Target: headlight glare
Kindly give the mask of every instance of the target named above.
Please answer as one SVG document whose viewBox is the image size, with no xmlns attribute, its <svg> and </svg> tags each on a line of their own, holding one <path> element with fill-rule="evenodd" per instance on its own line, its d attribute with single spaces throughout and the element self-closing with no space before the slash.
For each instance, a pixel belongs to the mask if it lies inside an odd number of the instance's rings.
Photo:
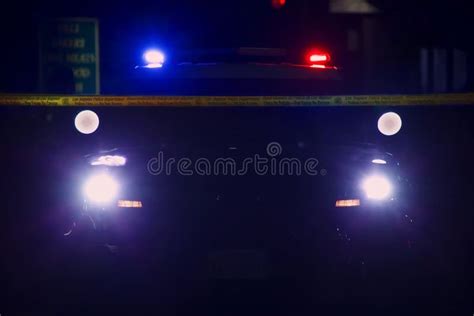
<svg viewBox="0 0 474 316">
<path fill-rule="evenodd" d="M 377 175 L 373 175 L 364 179 L 362 183 L 362 188 L 366 194 L 367 198 L 375 200 L 382 200 L 386 199 L 391 195 L 392 191 L 392 186 L 389 180 L 383 176 Z"/>
<path fill-rule="evenodd" d="M 87 180 L 84 186 L 84 191 L 85 197 L 89 200 L 94 203 L 98 203 L 102 204 L 111 202 L 116 196 L 118 192 L 119 188 L 118 183 L 109 175 L 105 173 L 101 174 L 94 175 Z"/>
</svg>

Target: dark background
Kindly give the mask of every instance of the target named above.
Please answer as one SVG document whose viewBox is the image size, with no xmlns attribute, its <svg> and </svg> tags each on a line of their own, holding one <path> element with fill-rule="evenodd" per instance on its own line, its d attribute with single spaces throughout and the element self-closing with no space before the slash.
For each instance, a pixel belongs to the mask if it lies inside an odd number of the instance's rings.
<svg viewBox="0 0 474 316">
<path fill-rule="evenodd" d="M 329 11 L 329 1 L 290 0 L 280 9 L 273 8 L 270 0 L 244 1 L 149 1 L 145 0 L 104 2 L 82 1 L 73 4 L 49 0 L 40 2 L 11 2 L 4 5 L 0 27 L 2 41 L 0 91 L 9 92 L 38 92 L 38 54 L 37 31 L 39 21 L 51 17 L 94 17 L 99 19 L 100 29 L 100 47 L 102 84 L 105 88 L 109 79 L 118 76 L 123 76 L 139 62 L 144 49 L 152 45 L 160 47 L 167 51 L 203 48 L 232 48 L 244 46 L 273 47 L 300 49 L 315 45 L 327 48 L 333 55 L 338 66 L 342 67 L 347 81 L 347 86 L 356 87 L 358 92 L 380 92 L 384 93 L 465 91 L 472 89 L 472 59 L 473 45 L 470 39 L 472 27 L 472 10 L 468 9 L 468 2 L 448 1 L 370 1 L 381 12 L 376 14 L 336 14 Z M 451 84 L 453 75 L 453 56 L 455 49 L 467 57 L 467 81 L 456 87 Z M 428 82 L 424 87 L 421 83 L 421 49 L 426 49 L 429 56 L 428 62 L 431 66 L 435 63 L 447 71 L 447 78 L 437 79 L 432 72 L 433 65 L 427 71 Z M 433 60 L 434 49 L 443 49 L 447 55 L 445 60 Z M 437 80 L 447 80 L 446 86 L 437 87 L 432 83 Z M 354 40 L 349 44 L 350 33 Z"/>
<path fill-rule="evenodd" d="M 392 138 L 380 136 L 373 121 L 388 108 L 376 107 L 355 108 L 227 109 L 126 108 L 96 109 L 102 121 L 98 132 L 90 137 L 78 134 L 73 128 L 73 119 L 80 108 L 0 108 L 1 155 L 0 160 L 1 242 L 2 292 L 0 310 L 1 315 L 68 313 L 91 313 L 144 312 L 164 302 L 170 314 L 176 314 L 176 307 L 184 314 L 191 314 L 197 305 L 203 313 L 223 315 L 232 312 L 244 314 L 344 314 L 370 310 L 379 313 L 471 315 L 473 311 L 472 202 L 473 174 L 472 159 L 473 111 L 469 106 L 391 108 L 402 116 L 404 126 L 400 134 Z M 207 141 L 226 146 L 231 137 L 245 141 L 258 137 L 263 141 L 285 141 L 294 144 L 311 135 L 323 135 L 336 127 L 342 128 L 328 139 L 343 143 L 348 140 L 369 141 L 389 147 L 399 158 L 406 173 L 412 181 L 416 200 L 412 205 L 425 243 L 431 245 L 430 256 L 420 253 L 419 260 L 433 260 L 433 267 L 441 267 L 436 272 L 412 281 L 413 288 L 390 292 L 391 285 L 369 279 L 382 293 L 391 293 L 389 301 L 374 301 L 373 296 L 328 306 L 314 304 L 311 296 L 301 297 L 296 294 L 287 298 L 306 302 L 308 306 L 286 304 L 271 297 L 262 300 L 259 308 L 247 307 L 239 311 L 224 306 L 214 309 L 219 290 L 199 293 L 189 275 L 174 278 L 188 267 L 182 260 L 161 284 L 139 259 L 131 265 L 118 265 L 113 259 L 102 261 L 93 255 L 68 257 L 71 252 L 60 238 L 65 216 L 73 203 L 67 199 L 67 190 L 75 190 L 70 178 L 84 153 L 138 141 L 153 146 L 162 138 Z M 371 1 L 381 10 L 381 14 L 330 14 L 328 1 L 289 1 L 281 10 L 273 9 L 269 1 L 138 1 L 91 2 L 26 1 L 3 3 L 0 15 L 0 92 L 38 92 L 38 59 L 37 26 L 41 19 L 51 17 L 95 17 L 99 19 L 102 86 L 106 86 L 109 78 L 126 75 L 140 59 L 144 49 L 152 45 L 171 51 L 178 50 L 248 46 L 271 46 L 302 49 L 314 43 L 328 48 L 343 69 L 348 89 L 356 93 L 454 92 L 472 90 L 472 12 L 465 2 L 448 1 Z M 452 85 L 437 91 L 432 82 L 426 88 L 420 84 L 420 50 L 429 49 L 460 50 L 466 54 L 468 79 L 464 86 L 456 90 Z M 358 35 L 358 50 L 349 50 L 346 38 L 351 29 Z M 287 201 L 297 200 L 298 194 L 289 187 Z M 354 289 L 367 289 L 369 285 L 347 282 Z M 404 272 L 390 277 L 402 281 L 408 280 Z M 424 271 L 414 269 L 408 273 L 413 276 Z M 263 194 L 277 194 L 262 187 Z M 235 292 L 236 305 L 241 293 Z M 117 86 L 109 93 L 119 93 Z M 190 148 L 199 152 L 199 145 Z M 330 288 L 337 291 L 339 283 Z"/>
<path fill-rule="evenodd" d="M 474 114 L 470 106 L 447 106 L 392 108 L 391 107 L 239 108 L 96 108 L 101 120 L 100 130 L 89 136 L 76 133 L 72 121 L 79 108 L 1 108 L 2 161 L 1 166 L 1 240 L 4 293 L 0 306 L 7 314 L 81 313 L 83 308 L 92 314 L 143 312 L 186 315 L 198 311 L 205 314 L 259 315 L 263 313 L 340 315 L 349 312 L 407 314 L 469 314 L 472 310 L 472 246 L 472 122 Z M 208 149 L 224 154 L 228 146 L 237 146 L 242 152 L 260 150 L 270 141 L 279 141 L 288 155 L 299 157 L 305 153 L 296 145 L 321 141 L 334 146 L 347 144 L 353 141 L 372 142 L 393 153 L 410 183 L 407 212 L 414 219 L 416 251 L 413 264 L 403 264 L 406 255 L 391 248 L 370 254 L 380 260 L 374 268 L 384 272 L 380 275 L 369 273 L 364 279 L 348 267 L 335 266 L 333 272 L 309 264 L 304 271 L 297 268 L 305 260 L 293 258 L 293 265 L 284 271 L 304 277 L 284 280 L 270 278 L 260 282 L 234 279 L 224 283 L 210 277 L 203 269 L 208 251 L 206 240 L 218 240 L 229 232 L 213 235 L 220 225 L 210 225 L 212 218 L 257 218 L 262 221 L 259 229 L 236 233 L 236 239 L 258 232 L 266 236 L 277 219 L 284 219 L 287 224 L 320 216 L 324 213 L 318 196 L 327 188 L 324 179 L 296 178 L 283 180 L 270 177 L 211 177 L 207 178 L 157 177 L 159 184 L 150 189 L 160 201 L 147 221 L 155 222 L 165 233 L 152 244 L 139 244 L 137 256 L 123 257 L 85 247 L 86 243 L 72 244 L 62 236 L 71 214 L 77 211 L 77 201 L 80 179 L 86 175 L 80 172 L 82 154 L 119 146 L 143 145 L 156 149 L 164 144 L 198 156 L 205 155 Z M 397 136 L 387 138 L 377 132 L 375 123 L 379 114 L 394 109 L 403 118 L 403 128 Z M 323 261 L 333 259 L 329 252 L 317 250 L 326 234 L 314 228 L 310 239 L 303 249 L 306 255 Z M 292 253 L 296 248 L 287 247 L 285 224 L 271 245 Z M 323 147 L 307 148 L 332 172 L 330 158 Z M 371 212 L 361 216 L 383 233 L 392 227 L 379 224 Z M 332 280 L 329 284 L 314 280 L 316 275 Z M 337 295 L 335 300 L 324 301 L 330 293 Z M 337 182 L 330 173 L 325 179 Z M 342 220 L 355 216 L 351 211 Z M 258 247 L 256 240 L 247 247 Z M 188 212 L 181 211 L 186 204 Z"/>
</svg>

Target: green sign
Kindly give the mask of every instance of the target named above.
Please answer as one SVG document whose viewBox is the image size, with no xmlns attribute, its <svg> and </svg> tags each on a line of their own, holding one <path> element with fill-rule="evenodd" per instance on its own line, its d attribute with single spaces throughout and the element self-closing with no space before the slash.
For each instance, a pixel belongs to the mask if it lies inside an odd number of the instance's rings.
<svg viewBox="0 0 474 316">
<path fill-rule="evenodd" d="M 82 18 L 63 18 L 45 21 L 41 24 L 39 37 L 40 41 L 40 87 L 42 92 L 61 93 L 92 94 L 99 94 L 99 56 L 98 33 L 98 23 L 96 19 Z"/>
</svg>

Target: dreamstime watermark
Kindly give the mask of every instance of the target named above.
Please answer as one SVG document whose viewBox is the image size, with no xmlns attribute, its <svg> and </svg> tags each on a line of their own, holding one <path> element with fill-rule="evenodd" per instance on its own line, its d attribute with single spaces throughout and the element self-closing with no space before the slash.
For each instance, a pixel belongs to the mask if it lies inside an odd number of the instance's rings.
<svg viewBox="0 0 474 316">
<path fill-rule="evenodd" d="M 261 176 L 271 175 L 274 176 L 299 176 L 304 175 L 315 176 L 320 175 L 325 176 L 327 173 L 326 169 L 318 169 L 319 161 L 315 158 L 309 158 L 303 161 L 297 158 L 291 157 L 279 157 L 283 152 L 282 146 L 277 142 L 270 142 L 266 148 L 266 157 L 256 154 L 251 157 L 247 157 L 240 161 L 230 157 L 220 157 L 213 160 L 203 157 L 193 160 L 186 157 L 177 158 L 173 157 L 166 158 L 164 153 L 160 151 L 157 156 L 148 160 L 147 167 L 148 172 L 153 175 L 171 175 L 176 174 L 184 176 L 190 176 L 194 175 L 203 176 L 243 176 L 252 173 Z"/>
</svg>

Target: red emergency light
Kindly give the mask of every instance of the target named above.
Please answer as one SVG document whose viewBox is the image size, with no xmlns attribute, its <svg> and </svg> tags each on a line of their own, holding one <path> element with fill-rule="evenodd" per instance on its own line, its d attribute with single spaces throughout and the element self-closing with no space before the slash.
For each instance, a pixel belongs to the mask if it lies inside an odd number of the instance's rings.
<svg viewBox="0 0 474 316">
<path fill-rule="evenodd" d="M 284 5 L 285 7 L 286 1 L 287 0 L 272 0 L 272 6 L 276 9 L 281 9 Z"/>
<path fill-rule="evenodd" d="M 318 65 L 320 66 L 327 65 L 331 59 L 331 57 L 329 53 L 323 50 L 319 49 L 312 49 L 307 53 L 306 60 L 309 64 L 314 65 Z"/>
</svg>

